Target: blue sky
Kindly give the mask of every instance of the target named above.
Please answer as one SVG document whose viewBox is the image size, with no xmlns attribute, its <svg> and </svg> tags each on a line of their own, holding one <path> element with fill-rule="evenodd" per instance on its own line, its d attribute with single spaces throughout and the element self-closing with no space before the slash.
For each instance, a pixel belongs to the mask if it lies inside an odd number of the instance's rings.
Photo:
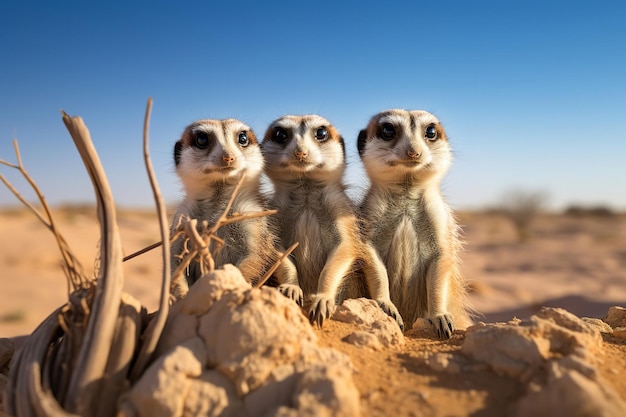
<svg viewBox="0 0 626 417">
<path fill-rule="evenodd" d="M 96 5 L 76 1 L 0 3 L 0 159 L 15 161 L 12 142 L 17 137 L 25 165 L 52 204 L 94 202 L 92 187 L 60 116 L 59 109 L 84 118 L 106 170 L 118 205 L 153 206 L 142 157 L 142 124 L 148 96 L 154 100 L 150 133 L 151 154 L 163 195 L 170 204 L 182 197 L 173 166 L 172 148 L 185 126 L 196 119 L 236 117 L 248 123 L 260 137 L 269 123 L 283 114 L 317 113 L 329 119 L 343 135 L 350 154 L 346 179 L 357 197 L 367 183 L 356 152 L 356 136 L 373 114 L 388 108 L 426 109 L 437 115 L 445 126 L 456 158 L 442 186 L 449 202 L 458 210 L 496 205 L 509 189 L 547 192 L 553 209 L 575 204 L 603 205 L 626 210 L 626 3 L 620 2 L 479 1 L 392 1 L 176 2 L 108 2 Z M 0 171 L 24 192 L 28 187 L 13 171 L 0 165 Z M 0 186 L 0 205 L 15 204 L 16 199 Z"/>
</svg>

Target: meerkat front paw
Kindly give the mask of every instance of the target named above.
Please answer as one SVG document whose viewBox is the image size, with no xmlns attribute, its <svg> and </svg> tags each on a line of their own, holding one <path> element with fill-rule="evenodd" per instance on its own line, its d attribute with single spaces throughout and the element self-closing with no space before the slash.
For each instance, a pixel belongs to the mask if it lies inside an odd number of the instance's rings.
<svg viewBox="0 0 626 417">
<path fill-rule="evenodd" d="M 429 320 L 434 326 L 438 336 L 441 339 L 449 339 L 454 331 L 454 324 L 452 316 L 449 314 L 441 314 L 433 317 L 429 318 Z"/>
<path fill-rule="evenodd" d="M 335 303 L 335 299 L 333 297 L 321 296 L 316 295 L 312 297 L 312 301 L 311 305 L 309 309 L 309 319 L 312 325 L 316 323 L 321 328 L 325 319 L 328 319 L 333 313 L 336 307 Z"/>
<path fill-rule="evenodd" d="M 394 304 L 389 300 L 376 300 L 379 306 L 385 313 L 396 321 L 401 330 L 404 330 L 404 325 L 403 320 L 400 314 Z"/>
<path fill-rule="evenodd" d="M 297 285 L 291 284 L 283 284 L 278 286 L 278 290 L 285 296 L 291 299 L 296 302 L 299 306 L 303 306 L 303 292 L 301 288 Z"/>
</svg>

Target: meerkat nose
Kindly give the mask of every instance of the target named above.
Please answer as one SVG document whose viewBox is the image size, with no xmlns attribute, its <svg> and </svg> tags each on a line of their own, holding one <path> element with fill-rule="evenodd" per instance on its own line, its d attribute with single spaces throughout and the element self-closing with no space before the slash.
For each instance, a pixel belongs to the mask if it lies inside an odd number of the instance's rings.
<svg viewBox="0 0 626 417">
<path fill-rule="evenodd" d="M 419 152 L 414 150 L 414 149 L 411 148 L 407 150 L 407 154 L 410 158 L 415 159 L 419 157 L 420 155 L 420 153 Z"/>
<path fill-rule="evenodd" d="M 297 148 L 294 152 L 295 157 L 301 160 L 305 159 L 307 157 L 308 153 L 306 150 L 304 150 Z"/>
</svg>

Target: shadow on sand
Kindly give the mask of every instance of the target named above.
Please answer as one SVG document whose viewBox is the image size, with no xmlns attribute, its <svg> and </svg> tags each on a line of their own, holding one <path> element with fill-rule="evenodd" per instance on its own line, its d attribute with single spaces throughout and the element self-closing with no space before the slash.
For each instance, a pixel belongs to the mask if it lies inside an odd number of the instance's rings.
<svg viewBox="0 0 626 417">
<path fill-rule="evenodd" d="M 543 301 L 543 302 L 507 310 L 485 313 L 477 319 L 486 323 L 499 322 L 505 322 L 510 320 L 514 317 L 521 319 L 527 319 L 532 315 L 539 311 L 542 306 L 562 308 L 580 317 L 602 318 L 606 317 L 609 308 L 613 306 L 619 306 L 626 307 L 626 300 L 617 301 L 595 301 L 579 295 L 572 295 L 558 298 L 550 299 Z"/>
</svg>

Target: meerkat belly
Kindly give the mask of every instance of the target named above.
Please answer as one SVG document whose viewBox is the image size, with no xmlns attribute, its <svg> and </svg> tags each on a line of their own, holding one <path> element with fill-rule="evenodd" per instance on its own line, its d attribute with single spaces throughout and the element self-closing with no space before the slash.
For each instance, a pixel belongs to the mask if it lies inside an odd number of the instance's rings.
<svg viewBox="0 0 626 417">
<path fill-rule="evenodd" d="M 412 279 L 416 269 L 419 264 L 419 240 L 415 229 L 409 219 L 403 218 L 396 228 L 387 246 L 387 253 L 384 258 L 390 280 L 390 291 L 392 299 L 401 302 L 408 294 L 409 287 L 412 283 Z"/>
<path fill-rule="evenodd" d="M 432 252 L 427 234 L 428 230 L 417 226 L 415 220 L 408 216 L 402 216 L 394 227 L 387 229 L 393 231 L 383 241 L 379 241 L 377 246 L 388 272 L 391 298 L 406 322 L 412 323 L 416 317 L 424 313 L 427 305 L 426 294 L 426 268 Z"/>
<path fill-rule="evenodd" d="M 295 262 L 299 276 L 300 284 L 305 294 L 313 294 L 317 292 L 317 285 L 320 274 L 324 266 L 330 252 L 336 244 L 332 238 L 333 234 L 331 230 L 327 230 L 329 226 L 325 224 L 312 210 L 303 210 L 294 222 L 293 240 L 299 242 L 299 245 L 294 252 Z"/>
</svg>

